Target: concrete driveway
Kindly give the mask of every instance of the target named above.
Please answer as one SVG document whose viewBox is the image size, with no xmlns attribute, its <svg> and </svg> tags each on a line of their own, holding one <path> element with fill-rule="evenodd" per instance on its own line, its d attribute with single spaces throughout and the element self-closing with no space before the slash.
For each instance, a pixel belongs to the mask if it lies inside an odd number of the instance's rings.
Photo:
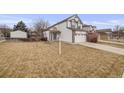
<svg viewBox="0 0 124 93">
<path fill-rule="evenodd" d="M 85 43 L 77 43 L 77 44 L 89 47 L 97 49 L 106 51 L 118 54 L 123 55 L 124 55 L 124 49 L 120 48 L 113 47 L 108 45 L 99 44 L 95 43 L 83 42 Z"/>
<path fill-rule="evenodd" d="M 111 41 L 99 40 L 99 42 L 109 43 L 114 44 L 124 45 L 124 43 Z"/>
</svg>

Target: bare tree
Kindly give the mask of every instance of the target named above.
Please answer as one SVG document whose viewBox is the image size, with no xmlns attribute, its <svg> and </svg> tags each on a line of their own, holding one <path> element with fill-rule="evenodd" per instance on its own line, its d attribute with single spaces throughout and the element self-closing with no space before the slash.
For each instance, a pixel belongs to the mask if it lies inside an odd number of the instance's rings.
<svg viewBox="0 0 124 93">
<path fill-rule="evenodd" d="M 124 27 L 120 26 L 121 25 L 116 25 L 114 29 L 115 32 L 116 30 L 117 34 L 117 39 L 120 39 L 122 32 L 124 29 Z"/>
<path fill-rule="evenodd" d="M 116 31 L 120 30 L 121 25 L 120 27 L 120 25 L 115 25 L 114 31 L 115 30 Z"/>
<path fill-rule="evenodd" d="M 120 28 L 121 31 L 124 31 L 124 27 L 122 25 Z"/>
<path fill-rule="evenodd" d="M 10 31 L 12 31 L 9 26 L 8 26 L 5 24 L 0 24 L 0 29 L 2 33 L 3 33 L 5 37 L 9 37 L 10 33 Z"/>
<path fill-rule="evenodd" d="M 116 25 L 114 29 L 115 32 L 116 30 L 117 34 L 117 39 L 121 38 L 120 37 L 120 32 L 122 27 L 120 25 Z"/>
<path fill-rule="evenodd" d="M 43 32 L 46 28 L 47 30 L 48 25 L 49 27 L 49 22 L 45 20 L 41 19 L 37 20 L 36 23 L 35 21 L 33 25 L 34 29 L 41 37 L 42 39 L 44 37 Z"/>
</svg>

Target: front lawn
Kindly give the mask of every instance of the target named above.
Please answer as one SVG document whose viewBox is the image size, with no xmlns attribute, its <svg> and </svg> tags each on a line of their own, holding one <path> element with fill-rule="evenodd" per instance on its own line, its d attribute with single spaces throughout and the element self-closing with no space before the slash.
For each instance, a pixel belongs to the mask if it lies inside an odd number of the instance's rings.
<svg viewBox="0 0 124 93">
<path fill-rule="evenodd" d="M 58 43 L 56 42 L 50 42 L 52 43 L 46 42 L 5 42 L 0 45 L 0 77 L 121 77 L 123 72 L 124 66 L 124 56 L 118 55 L 111 53 L 99 50 L 86 47 L 79 45 L 73 45 L 65 43 L 62 43 L 62 55 L 58 55 Z"/>
</svg>

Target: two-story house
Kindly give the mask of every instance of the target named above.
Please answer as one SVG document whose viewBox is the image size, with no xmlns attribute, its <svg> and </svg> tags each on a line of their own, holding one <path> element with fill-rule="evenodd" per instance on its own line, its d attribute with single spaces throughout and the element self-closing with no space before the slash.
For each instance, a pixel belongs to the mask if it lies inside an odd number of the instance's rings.
<svg viewBox="0 0 124 93">
<path fill-rule="evenodd" d="M 59 40 L 59 38 L 63 41 L 75 43 L 78 42 L 86 42 L 87 40 L 87 32 L 92 31 L 93 31 L 97 28 L 95 26 L 83 24 L 83 23 L 79 17 L 77 16 L 79 15 L 74 15 L 72 16 L 67 18 L 49 27 L 48 28 L 44 33 L 44 36 L 47 37 L 48 40 L 50 41 L 54 41 Z"/>
</svg>

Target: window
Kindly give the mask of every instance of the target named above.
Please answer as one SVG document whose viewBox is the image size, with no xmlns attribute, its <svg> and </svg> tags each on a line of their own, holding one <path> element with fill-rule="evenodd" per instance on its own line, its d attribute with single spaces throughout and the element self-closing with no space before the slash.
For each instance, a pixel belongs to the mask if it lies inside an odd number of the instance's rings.
<svg viewBox="0 0 124 93">
<path fill-rule="evenodd" d="M 82 29 L 81 25 L 82 27 L 82 24 L 78 21 L 77 21 L 74 19 L 70 20 L 67 22 L 67 27 L 78 29 Z"/>
<path fill-rule="evenodd" d="M 77 28 L 80 29 L 81 29 L 81 26 L 79 24 Z"/>
<path fill-rule="evenodd" d="M 67 27 L 71 27 L 71 22 L 69 20 L 67 23 Z"/>
<path fill-rule="evenodd" d="M 79 20 L 77 23 L 77 27 L 78 29 L 82 29 L 82 24 Z"/>
<path fill-rule="evenodd" d="M 74 21 L 72 21 L 72 25 L 71 26 L 72 28 L 76 28 L 76 25 Z"/>
</svg>

